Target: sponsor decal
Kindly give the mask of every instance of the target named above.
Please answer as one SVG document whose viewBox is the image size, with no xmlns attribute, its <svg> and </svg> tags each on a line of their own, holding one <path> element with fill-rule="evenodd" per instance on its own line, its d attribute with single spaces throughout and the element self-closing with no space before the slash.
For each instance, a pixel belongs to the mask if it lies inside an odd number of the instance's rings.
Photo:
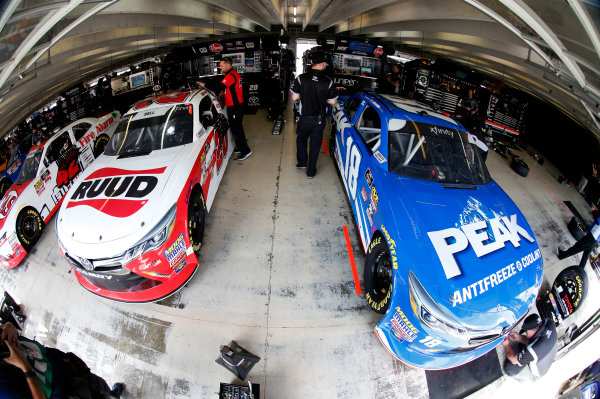
<svg viewBox="0 0 600 399">
<path fill-rule="evenodd" d="M 214 43 L 209 46 L 210 51 L 217 53 L 221 52 L 223 50 L 223 46 L 221 44 L 217 43 Z"/>
<path fill-rule="evenodd" d="M 370 226 L 373 226 L 373 220 L 372 218 L 374 213 L 373 211 L 372 204 L 373 206 L 372 202 L 366 210 L 367 218 L 370 224 Z"/>
<path fill-rule="evenodd" d="M 372 240 L 372 241 L 369 247 L 368 252 L 371 252 L 375 246 L 381 243 L 381 237 L 379 236 Z"/>
<path fill-rule="evenodd" d="M 446 136 L 450 138 L 454 138 L 454 131 L 450 129 L 441 127 L 439 126 L 429 126 L 429 129 L 432 134 L 439 136 Z"/>
<path fill-rule="evenodd" d="M 364 187 L 362 187 L 362 191 L 361 191 L 363 199 L 363 201 L 367 201 L 368 197 L 367 196 L 366 191 Z"/>
<path fill-rule="evenodd" d="M 153 91 L 159 91 L 161 90 L 161 86 L 157 84 L 158 85 L 154 85 L 153 87 Z"/>
<path fill-rule="evenodd" d="M 372 174 L 370 170 L 370 168 L 367 168 L 364 175 L 366 181 L 369 187 L 371 187 L 373 183 L 374 180 Z"/>
<path fill-rule="evenodd" d="M 517 217 L 514 213 L 510 218 L 504 216 L 491 219 L 477 221 L 463 225 L 459 228 L 451 228 L 427 233 L 435 249 L 447 278 L 448 279 L 461 275 L 462 273 L 455 259 L 454 254 L 464 251 L 470 246 L 478 258 L 504 248 L 506 242 L 510 241 L 515 248 L 520 246 L 521 236 L 531 243 L 535 241 L 526 230 L 517 224 Z M 491 237 L 487 231 L 491 227 Z"/>
<path fill-rule="evenodd" d="M 377 207 L 379 199 L 376 189 L 374 185 L 372 185 L 371 188 L 370 201 L 371 199 L 371 205 L 373 209 L 373 213 L 376 213 L 377 211 Z"/>
<path fill-rule="evenodd" d="M 0 204 L 0 220 L 4 219 L 7 216 L 15 202 L 18 196 L 17 192 L 14 190 L 4 196 L 1 203 Z"/>
<path fill-rule="evenodd" d="M 396 246 L 395 242 L 391 237 L 384 225 L 381 225 L 381 229 L 383 232 L 385 236 L 390 251 L 390 255 L 392 260 L 393 269 L 397 269 L 398 267 L 397 261 Z"/>
<path fill-rule="evenodd" d="M 85 270 L 81 268 L 77 268 L 76 271 L 81 274 L 85 276 L 94 278 L 98 279 L 111 280 L 113 276 L 109 274 L 103 274 L 95 273 Z"/>
<path fill-rule="evenodd" d="M 346 87 L 353 87 L 358 84 L 358 81 L 355 80 L 350 78 L 334 78 L 334 84 L 336 85 L 340 85 Z"/>
<path fill-rule="evenodd" d="M 41 179 L 45 182 L 43 183 L 48 183 L 50 181 L 51 177 L 50 172 L 47 170 L 41 174 Z"/>
<path fill-rule="evenodd" d="M 187 264 L 186 260 L 184 258 L 174 269 L 174 271 L 176 274 L 180 272 Z"/>
<path fill-rule="evenodd" d="M 162 174 L 167 167 L 153 169 L 143 170 L 127 170 L 115 168 L 105 168 L 95 171 L 77 186 L 66 208 L 84 205 L 89 206 L 101 212 L 114 217 L 129 217 L 138 211 L 148 202 L 147 198 L 156 187 L 159 179 L 153 175 Z"/>
<path fill-rule="evenodd" d="M 186 251 L 184 235 L 185 234 L 181 233 L 177 238 L 163 253 L 169 262 L 170 268 L 174 268 L 185 259 L 185 255 Z"/>
<path fill-rule="evenodd" d="M 514 276 L 528 266 L 532 264 L 537 260 L 541 258 L 541 254 L 539 248 L 533 252 L 489 275 L 461 289 L 455 291 L 452 297 L 453 306 L 464 303 L 473 298 L 483 294 L 489 290 L 489 289 L 501 284 Z"/>
<path fill-rule="evenodd" d="M 45 188 L 44 183 L 42 179 L 39 179 L 38 181 L 34 183 L 34 187 L 37 194 L 40 195 L 42 194 Z"/>
<path fill-rule="evenodd" d="M 335 104 L 333 108 L 333 116 L 336 123 L 336 130 L 341 133 L 342 138 L 343 140 L 343 135 L 344 129 L 351 127 L 351 126 L 343 110 L 339 104 Z M 344 144 L 343 141 L 342 139 L 342 144 Z"/>
<path fill-rule="evenodd" d="M 383 49 L 381 48 L 376 48 L 373 50 L 373 54 L 377 57 L 381 56 L 383 53 Z"/>
<path fill-rule="evenodd" d="M 383 163 L 387 161 L 385 157 L 378 151 L 376 151 L 373 155 L 379 163 Z"/>
<path fill-rule="evenodd" d="M 190 183 L 188 187 L 185 199 L 185 203 L 188 205 L 191 192 L 191 190 L 194 186 L 194 185 L 198 180 L 198 178 L 196 176 Z"/>
<path fill-rule="evenodd" d="M 401 307 L 395 307 L 396 312 L 390 321 L 391 331 L 396 338 L 401 342 L 407 341 L 412 342 L 416 339 L 419 332 L 409 320 L 400 308 Z"/>
<path fill-rule="evenodd" d="M 9 236 L 8 241 L 11 243 L 15 242 L 17 238 L 15 232 L 14 232 Z"/>
<path fill-rule="evenodd" d="M 21 164 L 22 163 L 21 158 L 16 158 L 12 165 L 7 171 L 7 175 L 8 173 L 9 175 L 15 173 L 18 168 Z"/>
<path fill-rule="evenodd" d="M 251 96 L 248 100 L 249 104 L 256 105 L 259 103 L 259 98 L 256 96 Z"/>
</svg>

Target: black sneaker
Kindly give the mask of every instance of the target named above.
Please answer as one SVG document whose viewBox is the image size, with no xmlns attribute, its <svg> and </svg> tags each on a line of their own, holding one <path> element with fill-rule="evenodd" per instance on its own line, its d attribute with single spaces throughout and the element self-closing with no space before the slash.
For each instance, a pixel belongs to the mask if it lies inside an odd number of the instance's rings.
<svg viewBox="0 0 600 399">
<path fill-rule="evenodd" d="M 305 169 L 308 167 L 305 165 L 298 164 L 295 166 L 299 169 Z"/>
<path fill-rule="evenodd" d="M 115 383 L 112 387 L 111 391 L 111 395 L 117 398 L 120 398 L 125 388 L 125 385 L 122 383 Z"/>
<path fill-rule="evenodd" d="M 240 153 L 236 158 L 236 160 L 241 161 L 242 161 L 249 157 L 252 153 L 251 149 L 250 151 L 244 154 Z"/>
<path fill-rule="evenodd" d="M 311 174 L 307 173 L 307 177 L 310 179 L 314 178 L 314 177 L 316 174 L 316 172 L 315 172 Z"/>
<path fill-rule="evenodd" d="M 235 148 L 233 152 L 235 154 L 240 154 L 241 152 L 239 149 Z"/>
</svg>

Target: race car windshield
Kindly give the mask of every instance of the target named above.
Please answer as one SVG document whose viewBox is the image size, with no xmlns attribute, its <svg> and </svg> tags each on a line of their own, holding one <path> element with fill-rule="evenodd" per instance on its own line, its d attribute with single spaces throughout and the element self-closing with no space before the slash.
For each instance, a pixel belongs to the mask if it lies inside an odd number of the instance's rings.
<svg viewBox="0 0 600 399">
<path fill-rule="evenodd" d="M 389 141 L 389 171 L 400 175 L 433 182 L 478 185 L 489 183 L 491 179 L 477 146 L 469 141 L 468 133 L 454 129 L 410 121 L 391 120 L 390 124 Z"/>
<path fill-rule="evenodd" d="M 173 105 L 141 111 L 126 116 L 122 119 L 107 146 L 104 155 L 122 157 L 144 155 L 154 151 L 183 145 L 191 143 L 193 139 L 193 120 L 192 105 L 184 104 Z"/>
<path fill-rule="evenodd" d="M 36 175 L 41 158 L 43 150 L 41 148 L 28 154 L 27 158 L 25 160 L 16 182 L 17 184 L 21 184 L 33 179 Z"/>
</svg>

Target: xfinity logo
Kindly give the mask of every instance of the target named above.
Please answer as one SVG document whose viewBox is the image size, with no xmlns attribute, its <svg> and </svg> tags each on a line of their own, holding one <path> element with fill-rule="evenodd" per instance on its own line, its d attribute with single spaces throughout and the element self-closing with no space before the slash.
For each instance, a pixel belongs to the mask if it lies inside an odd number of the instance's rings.
<svg viewBox="0 0 600 399">
<path fill-rule="evenodd" d="M 521 236 L 533 244 L 534 240 L 526 230 L 517 224 L 515 213 L 508 218 L 504 216 L 491 219 L 487 221 L 478 221 L 456 228 L 451 228 L 427 233 L 437 253 L 447 278 L 448 279 L 461 275 L 462 273 L 454 257 L 455 254 L 466 249 L 470 244 L 478 258 L 503 248 L 508 240 L 515 248 L 520 246 Z M 491 229 L 494 241 L 487 233 L 488 225 Z"/>
<path fill-rule="evenodd" d="M 442 128 L 437 126 L 433 126 L 435 127 L 430 127 L 431 134 L 432 133 L 436 135 L 445 135 L 450 137 L 451 139 L 453 136 L 453 131 L 449 129 Z"/>
</svg>

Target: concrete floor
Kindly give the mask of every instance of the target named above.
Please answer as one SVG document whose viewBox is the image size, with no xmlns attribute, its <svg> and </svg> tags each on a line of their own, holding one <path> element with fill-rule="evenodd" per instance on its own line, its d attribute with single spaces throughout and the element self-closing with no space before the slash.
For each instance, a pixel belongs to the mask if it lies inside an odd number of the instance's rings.
<svg viewBox="0 0 600 399">
<path fill-rule="evenodd" d="M 0 271 L 0 287 L 24 305 L 28 320 L 24 335 L 54 347 L 80 355 L 94 371 L 110 382 L 123 381 L 128 385 L 124 398 L 218 398 L 219 382 L 237 382 L 233 374 L 215 363 L 220 347 L 233 340 L 262 359 L 250 372 L 251 382 L 260 384 L 262 398 L 429 398 L 425 373 L 396 362 L 379 343 L 372 331 L 379 317 L 368 309 L 363 299 L 356 294 L 342 226 L 348 227 L 361 280 L 364 259 L 350 210 L 332 160 L 321 153 L 316 177 L 310 181 L 302 170 L 295 169 L 295 129 L 289 108 L 286 126 L 280 136 L 271 135 L 272 122 L 266 120 L 264 111 L 245 117 L 244 123 L 253 155 L 242 163 L 231 160 L 209 215 L 200 266 L 194 278 L 180 292 L 158 303 L 124 304 L 97 297 L 79 286 L 58 249 L 53 223 L 49 223 L 35 250 L 18 269 Z M 565 226 L 570 217 L 557 200 L 571 200 L 583 215 L 591 219 L 586 203 L 573 188 L 557 183 L 558 172 L 547 162 L 542 167 L 525 154 L 521 154 L 533 171 L 526 179 L 516 174 L 508 167 L 508 161 L 491 151 L 487 164 L 494 179 L 508 192 L 526 216 L 541 247 L 549 283 L 564 268 L 579 261 L 576 257 L 559 262 L 553 253 L 557 245 L 567 246 L 574 242 Z M 575 360 L 551 368 L 552 378 L 542 383 L 520 385 L 504 377 L 471 397 L 479 398 L 522 394 L 529 388 L 535 397 L 553 397 L 561 381 L 571 376 L 600 356 L 597 349 L 591 350 L 583 344 L 583 354 L 574 351 Z M 579 324 L 596 310 L 598 281 L 587 266 L 592 287 L 589 299 L 573 318 Z M 598 349 L 596 336 L 589 344 Z"/>
</svg>

